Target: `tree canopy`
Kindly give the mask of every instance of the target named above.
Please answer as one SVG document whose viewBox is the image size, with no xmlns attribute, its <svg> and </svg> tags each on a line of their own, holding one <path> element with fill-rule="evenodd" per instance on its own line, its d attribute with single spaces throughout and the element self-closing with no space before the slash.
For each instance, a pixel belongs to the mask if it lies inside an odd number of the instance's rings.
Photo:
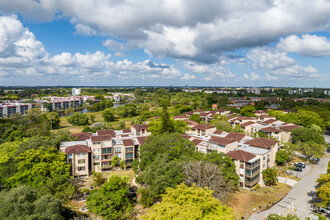
<svg viewBox="0 0 330 220">
<path fill-rule="evenodd" d="M 77 112 L 73 114 L 68 118 L 68 122 L 74 125 L 79 126 L 83 126 L 88 124 L 89 123 L 89 119 L 87 115 L 82 113 Z"/>
<path fill-rule="evenodd" d="M 17 219 L 33 219 L 56 220 L 60 220 L 65 218 L 62 215 L 64 209 L 62 206 L 60 201 L 56 199 L 49 195 L 40 195 L 37 190 L 23 185 L 12 189 L 8 191 L 4 190 L 0 192 L 0 219 L 16 220 Z"/>
<path fill-rule="evenodd" d="M 167 188 L 166 193 L 162 198 L 161 202 L 154 205 L 142 218 L 147 220 L 150 219 L 193 219 L 207 219 L 230 220 L 234 220 L 233 209 L 221 204 L 219 200 L 215 199 L 212 195 L 212 190 L 199 188 L 195 186 L 188 187 L 184 184 L 180 184 L 175 188 Z"/>
<path fill-rule="evenodd" d="M 277 172 L 275 168 L 268 168 L 264 170 L 263 169 L 262 176 L 263 174 L 263 179 L 265 183 L 265 185 L 269 186 L 274 185 L 276 185 L 278 181 L 277 176 Z"/>
<path fill-rule="evenodd" d="M 86 203 L 88 208 L 91 212 L 102 216 L 108 219 L 124 219 L 129 216 L 130 211 L 132 210 L 132 206 L 131 202 L 128 197 L 129 193 L 128 187 L 129 185 L 129 180 L 126 178 L 121 178 L 115 175 L 109 177 L 108 181 L 103 184 L 100 189 L 95 189 L 90 192 L 90 196 L 87 198 Z"/>
<path fill-rule="evenodd" d="M 104 119 L 106 122 L 110 122 L 114 121 L 115 117 L 115 113 L 114 112 L 111 108 L 109 108 L 105 109 L 102 113 L 102 115 Z"/>
</svg>

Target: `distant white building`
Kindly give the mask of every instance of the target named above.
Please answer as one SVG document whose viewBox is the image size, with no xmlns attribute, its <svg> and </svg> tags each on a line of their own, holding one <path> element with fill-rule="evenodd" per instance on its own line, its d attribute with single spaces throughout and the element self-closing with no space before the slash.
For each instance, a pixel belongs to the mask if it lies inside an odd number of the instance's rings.
<svg viewBox="0 0 330 220">
<path fill-rule="evenodd" d="M 114 95 L 114 101 L 116 102 L 120 102 L 121 101 L 120 96 L 121 95 Z"/>
<path fill-rule="evenodd" d="M 330 90 L 324 90 L 324 95 L 330 95 Z"/>
<path fill-rule="evenodd" d="M 74 88 L 72 90 L 72 95 L 75 96 L 82 94 L 81 93 L 81 89 L 79 88 L 80 89 Z"/>
</svg>

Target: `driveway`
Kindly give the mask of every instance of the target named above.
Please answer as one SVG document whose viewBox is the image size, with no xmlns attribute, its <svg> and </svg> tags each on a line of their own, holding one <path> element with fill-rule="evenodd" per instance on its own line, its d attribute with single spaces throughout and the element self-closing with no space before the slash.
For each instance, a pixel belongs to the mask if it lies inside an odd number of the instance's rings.
<svg viewBox="0 0 330 220">
<path fill-rule="evenodd" d="M 330 153 L 326 151 L 326 153 L 320 160 L 319 164 L 315 165 L 311 165 L 309 170 L 306 170 L 302 178 L 290 191 L 282 200 L 267 210 L 253 215 L 250 218 L 250 220 L 260 220 L 267 217 L 267 215 L 272 213 L 277 214 L 286 215 L 290 213 L 295 214 L 301 219 L 305 219 L 313 210 L 312 206 L 316 201 L 317 198 L 315 190 L 316 184 L 316 180 L 320 174 L 325 173 L 327 169 L 328 163 L 330 159 Z M 326 135 L 325 137 L 327 142 L 330 143 L 330 136 Z"/>
</svg>

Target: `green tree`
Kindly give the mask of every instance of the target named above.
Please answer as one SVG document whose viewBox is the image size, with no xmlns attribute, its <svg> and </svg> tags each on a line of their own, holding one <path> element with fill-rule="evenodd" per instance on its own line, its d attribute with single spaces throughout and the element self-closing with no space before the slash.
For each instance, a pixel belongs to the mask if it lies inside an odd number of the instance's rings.
<svg viewBox="0 0 330 220">
<path fill-rule="evenodd" d="M 252 105 L 248 105 L 246 106 L 240 110 L 240 114 L 244 116 L 251 117 L 255 117 L 254 111 L 255 113 L 255 109 Z"/>
<path fill-rule="evenodd" d="M 89 118 L 91 122 L 91 123 L 95 123 L 95 115 L 94 114 L 90 114 L 89 117 Z"/>
<path fill-rule="evenodd" d="M 151 206 L 153 203 L 155 199 L 155 196 L 152 191 L 146 188 L 142 187 L 141 187 L 138 189 L 138 193 L 141 197 L 139 203 L 144 207 L 142 208 L 147 208 Z"/>
<path fill-rule="evenodd" d="M 3 180 L 3 183 L 8 187 L 15 187 L 22 184 L 38 189 L 41 192 L 45 194 L 49 194 L 53 195 L 57 198 L 69 199 L 74 192 L 74 187 L 69 183 L 70 175 L 70 166 L 66 164 L 65 155 L 59 151 L 53 148 L 48 148 L 40 147 L 42 148 L 28 150 L 16 157 L 17 165 L 16 163 L 17 171 L 13 175 L 8 178 Z"/>
<path fill-rule="evenodd" d="M 294 143 L 301 142 L 306 142 L 310 141 L 314 142 L 318 144 L 324 144 L 325 142 L 323 135 L 316 131 L 310 128 L 296 128 L 292 130 L 291 134 L 292 140 Z"/>
<path fill-rule="evenodd" d="M 96 186 L 100 187 L 103 181 L 103 177 L 101 172 L 94 172 L 93 170 L 92 174 L 93 180 L 93 185 Z"/>
<path fill-rule="evenodd" d="M 88 208 L 91 212 L 102 216 L 107 219 L 124 219 L 128 217 L 132 209 L 132 204 L 128 197 L 129 193 L 128 186 L 129 188 L 129 180 L 126 178 L 121 178 L 115 175 L 112 175 L 107 182 L 102 185 L 100 189 L 95 189 L 90 192 L 90 195 L 87 199 L 86 203 Z"/>
<path fill-rule="evenodd" d="M 95 98 L 97 100 L 105 100 L 105 97 L 102 95 L 95 95 L 94 99 Z"/>
<path fill-rule="evenodd" d="M 189 187 L 183 184 L 179 184 L 176 189 L 168 188 L 160 203 L 154 205 L 142 218 L 147 220 L 150 219 L 192 219 L 207 219 L 230 220 L 234 220 L 233 209 L 229 207 L 222 205 L 219 200 L 215 199 L 212 195 L 212 190 L 199 188 L 195 186 Z"/>
<path fill-rule="evenodd" d="M 49 195 L 41 196 L 35 189 L 22 185 L 24 186 L 19 186 L 8 191 L 4 190 L 0 192 L 0 219 L 16 220 L 17 219 L 33 219 L 55 220 L 65 219 L 62 215 L 64 209 L 62 206 L 60 201 L 56 199 Z"/>
<path fill-rule="evenodd" d="M 114 167 L 120 162 L 120 158 L 118 156 L 114 156 L 111 161 L 112 168 L 113 167 Z"/>
<path fill-rule="evenodd" d="M 61 121 L 60 118 L 59 114 L 56 112 L 49 112 L 51 113 L 46 113 L 46 116 L 49 121 L 50 121 L 50 126 L 51 124 L 52 129 L 54 129 L 58 128 Z"/>
<path fill-rule="evenodd" d="M 319 157 L 321 157 L 324 153 L 326 149 L 326 145 L 324 144 L 320 144 L 310 141 L 308 142 L 298 142 L 297 144 L 293 145 L 292 144 L 293 149 L 298 151 L 303 154 L 306 159 L 309 159 L 314 156 Z"/>
<path fill-rule="evenodd" d="M 106 122 L 110 122 L 114 121 L 115 117 L 115 115 L 112 109 L 110 108 L 105 109 L 102 113 L 102 115 L 104 119 Z"/>
<path fill-rule="evenodd" d="M 87 115 L 82 113 L 77 112 L 73 114 L 68 118 L 69 123 L 70 123 L 76 126 L 83 126 L 88 124 L 89 120 L 88 116 Z"/>
<path fill-rule="evenodd" d="M 201 121 L 200 115 L 198 114 L 192 114 L 189 118 L 190 120 L 200 123 Z"/>
<path fill-rule="evenodd" d="M 288 151 L 284 150 L 279 150 L 281 151 L 276 152 L 275 163 L 276 161 L 277 165 L 282 166 L 286 163 L 290 161 L 291 159 L 291 157 Z"/>
<path fill-rule="evenodd" d="M 321 200 L 321 202 L 317 203 L 317 206 L 322 207 L 326 207 L 330 206 L 330 161 L 328 162 L 328 166 L 327 173 L 325 174 L 321 174 L 317 180 L 318 186 L 319 186 L 316 191 L 318 196 Z"/>
<path fill-rule="evenodd" d="M 211 153 L 206 154 L 204 159 L 207 161 L 213 162 L 213 163 L 217 164 L 220 170 L 223 174 L 224 175 L 226 180 L 234 187 L 237 187 L 239 182 L 239 177 L 236 173 L 235 169 L 237 168 L 231 158 L 229 158 L 226 154 L 222 153 L 211 152 Z"/>
<path fill-rule="evenodd" d="M 266 169 L 262 172 L 263 178 L 265 185 L 269 186 L 274 185 L 276 185 L 278 181 L 277 176 L 277 172 L 275 168 L 268 168 Z"/>
<path fill-rule="evenodd" d="M 233 131 L 232 125 L 227 121 L 219 119 L 215 119 L 211 121 L 210 124 L 217 127 L 217 130 L 221 130 L 224 131 L 229 132 Z"/>
</svg>

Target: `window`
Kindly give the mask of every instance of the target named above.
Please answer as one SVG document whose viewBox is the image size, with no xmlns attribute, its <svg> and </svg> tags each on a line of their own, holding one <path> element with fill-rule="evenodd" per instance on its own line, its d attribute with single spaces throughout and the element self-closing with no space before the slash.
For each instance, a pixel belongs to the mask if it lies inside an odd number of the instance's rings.
<svg viewBox="0 0 330 220">
<path fill-rule="evenodd" d="M 93 142 L 93 145 L 100 145 L 102 143 L 98 142 Z"/>
<path fill-rule="evenodd" d="M 133 152 L 133 147 L 128 147 L 125 149 L 126 153 Z"/>
<path fill-rule="evenodd" d="M 115 156 L 118 156 L 116 157 L 121 158 L 121 153 L 116 153 Z"/>
<path fill-rule="evenodd" d="M 115 152 L 121 152 L 121 147 L 115 147 Z"/>
<path fill-rule="evenodd" d="M 264 161 L 266 159 L 264 155 L 263 158 Z"/>
<path fill-rule="evenodd" d="M 93 155 L 93 159 L 99 159 L 101 157 L 99 155 L 95 155 L 94 157 Z"/>
<path fill-rule="evenodd" d="M 78 164 L 80 164 L 85 163 L 85 159 L 80 159 L 79 161 L 78 159 Z"/>
<path fill-rule="evenodd" d="M 133 153 L 126 153 L 126 159 L 131 158 L 133 158 Z"/>
<path fill-rule="evenodd" d="M 94 149 L 93 148 L 93 152 L 99 152 L 101 150 L 98 148 Z"/>
<path fill-rule="evenodd" d="M 85 166 L 80 166 L 82 167 L 78 167 L 78 171 L 84 171 L 85 170 Z"/>
<path fill-rule="evenodd" d="M 97 166 L 100 165 L 100 162 L 95 162 L 94 161 L 93 166 Z"/>
<path fill-rule="evenodd" d="M 85 156 L 85 153 L 79 153 L 78 155 L 79 157 L 84 156 Z"/>
<path fill-rule="evenodd" d="M 140 136 L 140 131 L 136 131 L 136 135 L 139 136 Z"/>
<path fill-rule="evenodd" d="M 73 158 L 72 154 L 68 154 L 68 158 L 71 159 Z"/>
<path fill-rule="evenodd" d="M 102 150 L 102 154 L 111 154 L 112 152 L 112 148 L 103 148 Z"/>
</svg>

